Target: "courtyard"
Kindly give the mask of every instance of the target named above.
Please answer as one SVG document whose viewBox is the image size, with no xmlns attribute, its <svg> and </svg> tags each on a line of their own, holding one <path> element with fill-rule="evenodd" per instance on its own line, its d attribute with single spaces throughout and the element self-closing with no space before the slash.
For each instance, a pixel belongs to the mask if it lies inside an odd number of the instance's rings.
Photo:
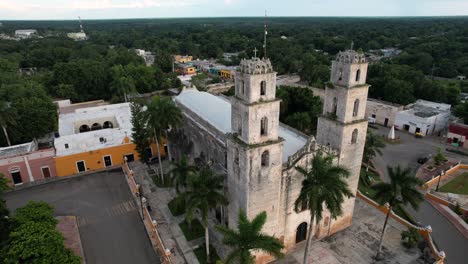
<svg viewBox="0 0 468 264">
<path fill-rule="evenodd" d="M 468 172 L 463 172 L 463 173 L 454 178 L 440 188 L 439 191 L 449 193 L 468 195 Z"/>
<path fill-rule="evenodd" d="M 44 201 L 55 207 L 54 215 L 58 216 L 69 215 L 76 215 L 85 257 L 88 264 L 99 263 L 112 263 L 116 264 L 137 263 L 160 263 L 151 245 L 139 216 L 134 202 L 126 182 L 123 172 L 118 170 L 103 172 L 66 179 L 9 193 L 4 196 L 11 211 L 26 204 L 29 200 Z"/>
</svg>

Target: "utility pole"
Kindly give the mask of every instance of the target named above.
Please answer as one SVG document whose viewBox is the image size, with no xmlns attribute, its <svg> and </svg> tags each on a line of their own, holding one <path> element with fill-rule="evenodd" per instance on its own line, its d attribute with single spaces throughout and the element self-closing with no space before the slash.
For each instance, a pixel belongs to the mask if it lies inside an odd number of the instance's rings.
<svg viewBox="0 0 468 264">
<path fill-rule="evenodd" d="M 264 42 L 263 46 L 264 50 L 264 57 L 266 60 L 267 56 L 267 33 L 268 35 L 267 28 L 267 10 L 265 10 L 265 14 L 264 27 Z"/>
</svg>

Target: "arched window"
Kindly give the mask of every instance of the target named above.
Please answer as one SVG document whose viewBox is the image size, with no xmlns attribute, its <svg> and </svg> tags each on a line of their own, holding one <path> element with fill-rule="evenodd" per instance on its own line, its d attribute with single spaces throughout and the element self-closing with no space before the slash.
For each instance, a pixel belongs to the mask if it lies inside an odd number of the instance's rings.
<svg viewBox="0 0 468 264">
<path fill-rule="evenodd" d="M 102 129 L 102 128 L 101 124 L 97 123 L 95 123 L 91 126 L 91 130 L 97 130 Z"/>
<path fill-rule="evenodd" d="M 239 164 L 239 152 L 237 148 L 235 148 L 234 153 L 234 164 L 237 165 Z"/>
<path fill-rule="evenodd" d="M 261 136 L 264 136 L 268 134 L 268 119 L 265 117 L 264 116 L 261 120 L 261 124 L 260 133 Z"/>
<path fill-rule="evenodd" d="M 357 116 L 358 115 L 359 103 L 359 99 L 356 99 L 354 102 L 353 112 L 353 116 Z"/>
<path fill-rule="evenodd" d="M 81 133 L 90 131 L 90 129 L 88 125 L 81 125 L 79 129 L 80 134 Z"/>
<path fill-rule="evenodd" d="M 268 151 L 264 151 L 261 156 L 261 166 L 264 167 L 269 166 L 269 153 Z"/>
<path fill-rule="evenodd" d="M 351 144 L 355 144 L 357 141 L 358 131 L 359 130 L 355 129 L 354 130 L 352 133 Z"/>
<path fill-rule="evenodd" d="M 260 85 L 261 86 L 260 93 L 261 96 L 266 95 L 266 81 L 262 81 Z"/>
<path fill-rule="evenodd" d="M 298 243 L 305 240 L 307 236 L 307 224 L 308 223 L 304 222 L 297 227 L 296 234 L 296 243 Z"/>
<path fill-rule="evenodd" d="M 113 128 L 113 123 L 109 121 L 105 121 L 103 124 L 103 128 Z"/>
<path fill-rule="evenodd" d="M 359 68 L 356 73 L 356 82 L 359 82 L 360 80 L 360 78 L 361 72 Z"/>
<path fill-rule="evenodd" d="M 336 116 L 337 110 L 337 98 L 335 97 L 333 98 L 332 113 L 334 113 Z"/>
<path fill-rule="evenodd" d="M 241 94 L 244 95 L 245 93 L 245 85 L 244 81 L 241 81 L 240 85 L 241 87 Z"/>
<path fill-rule="evenodd" d="M 343 70 L 341 69 L 339 69 L 339 77 L 338 79 L 340 82 L 343 78 Z"/>
</svg>

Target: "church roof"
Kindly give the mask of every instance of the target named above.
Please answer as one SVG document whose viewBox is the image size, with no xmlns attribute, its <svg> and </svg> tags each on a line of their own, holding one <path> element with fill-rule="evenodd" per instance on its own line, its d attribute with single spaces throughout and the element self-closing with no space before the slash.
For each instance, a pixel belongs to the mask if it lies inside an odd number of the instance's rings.
<svg viewBox="0 0 468 264">
<path fill-rule="evenodd" d="M 177 96 L 175 100 L 186 107 L 220 131 L 223 133 L 232 133 L 231 124 L 231 103 L 227 100 L 206 92 L 201 92 L 194 89 L 192 90 L 186 90 Z M 279 135 L 285 140 L 283 154 L 283 162 L 287 161 L 288 157 L 294 154 L 307 143 L 307 138 L 285 126 L 280 125 L 279 130 Z"/>
</svg>

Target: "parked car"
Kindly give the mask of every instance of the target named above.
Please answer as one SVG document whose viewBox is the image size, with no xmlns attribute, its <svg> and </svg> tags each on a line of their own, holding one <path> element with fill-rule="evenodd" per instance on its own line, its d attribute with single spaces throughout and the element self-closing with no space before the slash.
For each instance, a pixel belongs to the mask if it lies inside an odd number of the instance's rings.
<svg viewBox="0 0 468 264">
<path fill-rule="evenodd" d="M 418 158 L 417 162 L 420 164 L 422 164 L 426 163 L 429 159 L 429 157 L 422 157 Z"/>
<path fill-rule="evenodd" d="M 418 133 L 415 133 L 415 137 L 418 138 L 423 138 L 424 137 L 423 133 L 420 132 L 416 132 Z"/>
</svg>

